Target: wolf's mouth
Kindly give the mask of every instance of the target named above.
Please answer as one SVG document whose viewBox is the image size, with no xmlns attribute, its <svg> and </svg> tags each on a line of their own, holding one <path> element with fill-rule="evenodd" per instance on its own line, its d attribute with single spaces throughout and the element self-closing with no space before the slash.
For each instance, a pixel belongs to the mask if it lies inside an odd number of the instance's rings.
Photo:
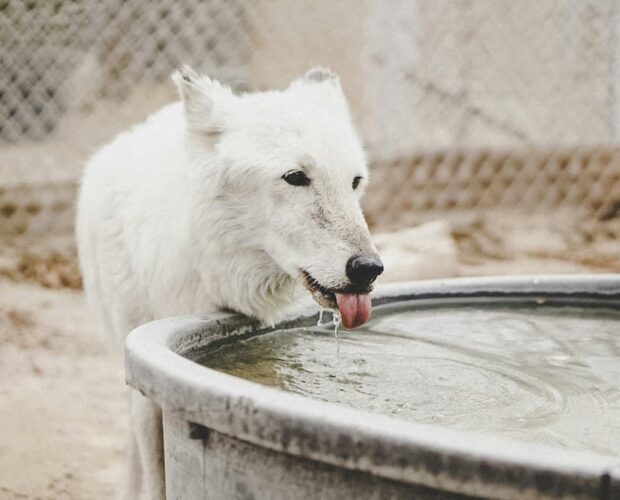
<svg viewBox="0 0 620 500">
<path fill-rule="evenodd" d="M 304 285 L 311 294 L 314 300 L 323 307 L 339 311 L 343 326 L 348 329 L 357 327 L 367 322 L 371 314 L 371 303 L 369 294 L 372 290 L 372 286 L 362 289 L 349 286 L 344 288 L 336 289 L 329 289 L 323 286 L 305 270 L 301 270 Z"/>
<path fill-rule="evenodd" d="M 314 300 L 323 307 L 333 309 L 337 309 L 338 307 L 336 299 L 335 292 L 324 287 L 306 271 L 301 271 L 304 285 L 311 294 Z"/>
</svg>

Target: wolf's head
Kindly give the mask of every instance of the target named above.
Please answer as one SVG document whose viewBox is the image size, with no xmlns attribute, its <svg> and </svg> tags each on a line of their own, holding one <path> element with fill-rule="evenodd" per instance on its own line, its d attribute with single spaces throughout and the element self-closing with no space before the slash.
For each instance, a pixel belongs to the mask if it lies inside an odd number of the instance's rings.
<svg viewBox="0 0 620 500">
<path fill-rule="evenodd" d="M 210 198 L 208 222 L 222 228 L 217 237 L 227 252 L 246 256 L 235 260 L 236 269 L 227 269 L 247 286 L 273 291 L 277 296 L 277 284 L 300 279 L 319 305 L 340 310 L 344 327 L 351 328 L 367 322 L 371 311 L 369 294 L 375 279 L 384 269 L 373 245 L 360 207 L 360 201 L 368 182 L 368 172 L 362 147 L 352 124 L 347 104 L 337 77 L 329 71 L 319 68 L 312 70 L 284 90 L 238 95 L 219 83 L 185 68 L 174 75 L 183 99 L 193 161 L 201 164 L 204 171 L 205 199 Z M 228 306 L 264 318 L 264 312 L 236 306 L 230 298 Z M 262 278 L 266 282 L 249 284 Z"/>
</svg>

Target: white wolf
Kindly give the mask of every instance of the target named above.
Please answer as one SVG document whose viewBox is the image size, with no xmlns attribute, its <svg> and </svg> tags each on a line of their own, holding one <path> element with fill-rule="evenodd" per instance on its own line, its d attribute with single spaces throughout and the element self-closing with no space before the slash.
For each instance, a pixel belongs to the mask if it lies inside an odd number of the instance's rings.
<svg viewBox="0 0 620 500">
<path fill-rule="evenodd" d="M 77 229 L 78 248 L 85 289 L 105 329 L 122 341 L 129 331 L 145 322 L 167 316 L 230 309 L 273 323 L 294 299 L 297 284 L 302 282 L 319 304 L 339 310 L 346 329 L 367 322 L 371 312 L 369 293 L 383 266 L 373 246 L 358 202 L 368 182 L 366 161 L 337 77 L 327 70 L 315 68 L 284 90 L 236 95 L 228 87 L 186 68 L 174 75 L 183 102 L 167 106 L 96 153 L 86 167 L 78 204 Z M 148 498 L 165 498 L 160 410 L 134 390 L 132 397 L 132 427 L 128 466 L 121 488 L 121 497 L 138 498 L 141 488 Z"/>
</svg>

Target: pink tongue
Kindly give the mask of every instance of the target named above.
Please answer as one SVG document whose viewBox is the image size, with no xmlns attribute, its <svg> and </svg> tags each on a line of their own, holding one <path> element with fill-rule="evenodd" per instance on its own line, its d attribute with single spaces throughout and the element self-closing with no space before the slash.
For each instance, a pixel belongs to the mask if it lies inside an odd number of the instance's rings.
<svg viewBox="0 0 620 500">
<path fill-rule="evenodd" d="M 370 294 L 358 294 L 336 293 L 336 299 L 341 317 L 342 325 L 347 329 L 355 328 L 367 322 L 371 315 L 371 303 Z"/>
</svg>

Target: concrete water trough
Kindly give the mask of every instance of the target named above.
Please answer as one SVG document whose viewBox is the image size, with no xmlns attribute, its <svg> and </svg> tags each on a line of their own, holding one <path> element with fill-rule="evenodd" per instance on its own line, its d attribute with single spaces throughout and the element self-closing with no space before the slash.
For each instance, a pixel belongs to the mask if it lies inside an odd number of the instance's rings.
<svg viewBox="0 0 620 500">
<path fill-rule="evenodd" d="M 317 326 L 318 310 L 312 309 L 270 328 L 241 316 L 223 313 L 166 319 L 143 325 L 130 334 L 126 343 L 126 381 L 162 407 L 167 495 L 169 499 L 426 498 L 620 498 L 620 275 L 582 275 L 438 280 L 385 287 L 375 293 L 373 318 L 364 329 L 340 333 L 337 347 L 332 328 Z"/>
</svg>

